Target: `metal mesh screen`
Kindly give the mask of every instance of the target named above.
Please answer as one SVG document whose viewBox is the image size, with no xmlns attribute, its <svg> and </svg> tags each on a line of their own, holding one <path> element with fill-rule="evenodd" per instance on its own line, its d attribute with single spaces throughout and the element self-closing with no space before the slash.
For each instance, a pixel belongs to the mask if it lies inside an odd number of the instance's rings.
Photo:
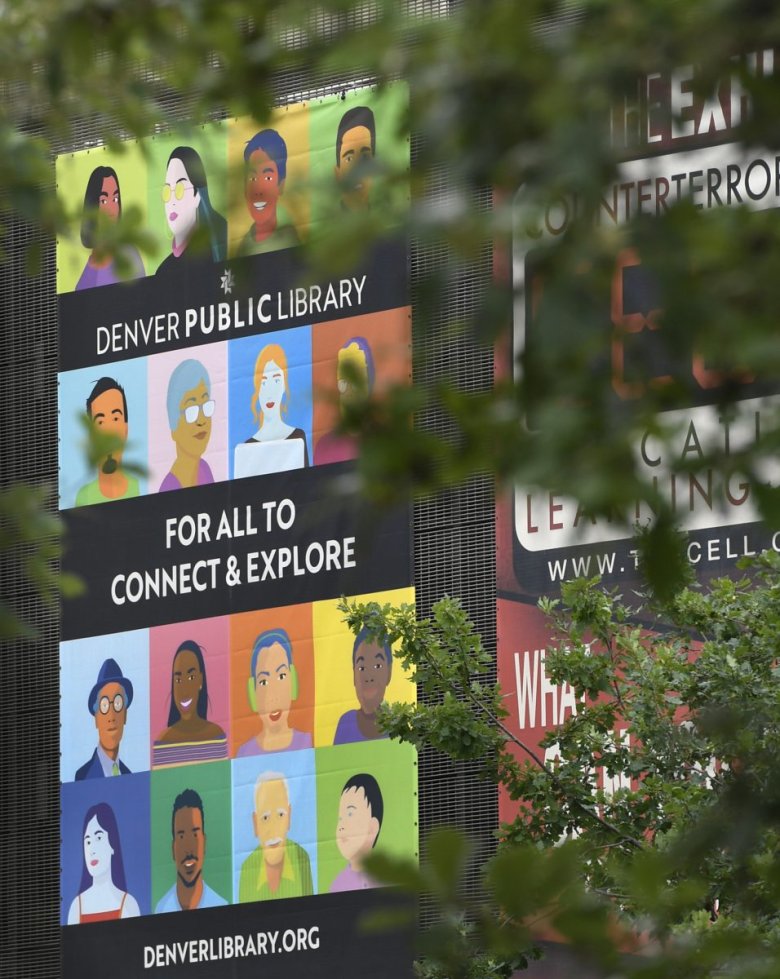
<svg viewBox="0 0 780 979">
<path fill-rule="evenodd" d="M 0 692 L 0 916 L 0 977 L 47 977 L 59 975 L 59 772 L 58 611 L 37 598 L 35 589 L 20 577 L 19 569 L 26 555 L 18 550 L 6 555 L 0 570 L 0 589 L 5 600 L 37 630 L 37 637 L 3 644 Z M 0 347 L 5 405 L 0 464 L 3 486 L 22 480 L 35 485 L 45 484 L 52 488 L 52 506 L 56 506 L 57 460 L 57 340 L 54 249 L 50 244 L 44 248 L 40 273 L 30 277 L 25 258 L 35 233 L 13 221 L 6 242 L 0 294 Z"/>
<path fill-rule="evenodd" d="M 2 653 L 3 678 L 0 689 L 0 978 L 35 979 L 60 975 L 59 916 L 59 773 L 58 612 L 42 602 L 20 574 L 23 553 L 5 556 L 0 571 L 2 594 L 37 631 L 36 637 L 5 644 Z M 5 409 L 0 442 L 0 469 L 4 486 L 20 481 L 50 486 L 56 501 L 57 465 L 57 374 L 58 352 L 54 246 L 44 242 L 40 271 L 31 275 L 27 263 L 29 245 L 39 241 L 34 231 L 8 217 L 5 261 L 2 268 L 0 356 L 3 368 Z M 495 542 L 492 482 L 479 476 L 463 486 L 414 505 L 415 572 L 418 612 L 427 615 L 433 602 L 444 594 L 460 597 L 479 628 L 487 647 L 495 650 Z M 452 333 L 450 324 L 467 322 L 478 309 L 480 287 L 490 278 L 490 255 L 486 253 L 476 267 L 450 272 L 446 300 L 427 320 L 425 330 L 414 329 L 415 383 L 430 384 L 447 377 L 466 391 L 484 391 L 492 382 L 492 351 L 475 343 L 468 333 Z M 455 765 L 431 751 L 420 757 L 420 827 L 422 843 L 430 827 L 442 824 L 459 826 L 473 838 L 475 858 L 486 855 L 497 818 L 495 789 L 477 779 L 471 766 Z M 277 79 L 276 97 L 281 104 L 371 81 L 357 74 L 349 78 L 315 79 L 301 71 Z M 411 248 L 412 303 L 419 301 L 419 278 L 442 268 L 449 256 Z M 56 149 L 74 152 L 99 141 L 94 122 L 85 120 L 73 143 Z M 417 422 L 444 438 L 454 437 L 445 419 L 432 410 Z M 409 4 L 428 13 L 447 7 L 439 1 Z M 171 101 L 170 114 L 186 120 L 188 105 Z M 446 178 L 430 190 L 433 200 L 447 192 Z M 342 25 L 322 24 L 326 34 Z M 424 907 L 423 921 L 431 915 Z"/>
</svg>

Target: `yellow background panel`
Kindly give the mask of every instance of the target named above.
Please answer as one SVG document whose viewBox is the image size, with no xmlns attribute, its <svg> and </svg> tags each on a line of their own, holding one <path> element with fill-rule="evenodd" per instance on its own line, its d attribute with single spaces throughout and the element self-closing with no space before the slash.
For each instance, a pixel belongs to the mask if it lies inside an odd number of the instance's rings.
<svg viewBox="0 0 780 979">
<path fill-rule="evenodd" d="M 332 745 L 339 718 L 347 711 L 359 708 L 354 686 L 352 659 L 354 636 L 343 620 L 343 615 L 337 608 L 338 600 L 313 603 L 313 621 L 316 697 L 314 747 Z M 416 702 L 416 687 L 401 668 L 398 661 L 394 660 L 391 678 L 384 701 L 411 703 Z M 414 588 L 407 588 L 380 592 L 354 597 L 361 603 L 373 601 L 395 605 L 414 603 Z"/>
<path fill-rule="evenodd" d="M 252 120 L 245 118 L 234 120 L 229 124 L 228 153 L 229 181 L 228 246 L 229 255 L 235 255 L 252 223 L 244 197 L 244 148 L 256 133 L 264 129 L 275 129 L 286 143 L 287 151 L 285 186 L 278 205 L 278 224 L 294 224 L 301 242 L 307 237 L 310 220 L 309 181 L 309 116 L 306 102 L 276 110 L 262 127 Z"/>
</svg>

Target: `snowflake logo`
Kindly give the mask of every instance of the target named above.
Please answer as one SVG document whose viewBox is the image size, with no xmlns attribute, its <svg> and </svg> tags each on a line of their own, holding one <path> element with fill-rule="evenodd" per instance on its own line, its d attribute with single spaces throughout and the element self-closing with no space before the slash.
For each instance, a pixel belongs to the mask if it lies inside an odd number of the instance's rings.
<svg viewBox="0 0 780 979">
<path fill-rule="evenodd" d="M 235 282 L 232 270 L 226 269 L 221 276 L 220 285 L 223 291 L 224 295 L 229 295 L 232 293 Z"/>
</svg>

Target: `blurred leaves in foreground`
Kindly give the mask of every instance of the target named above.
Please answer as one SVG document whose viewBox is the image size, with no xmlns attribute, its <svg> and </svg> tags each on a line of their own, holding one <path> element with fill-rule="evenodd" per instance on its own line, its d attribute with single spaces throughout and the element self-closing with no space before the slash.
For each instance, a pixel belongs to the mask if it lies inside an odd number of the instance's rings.
<svg viewBox="0 0 780 979">
<path fill-rule="evenodd" d="M 467 394 L 466 365 L 451 365 L 427 385 L 366 406 L 349 422 L 364 438 L 361 472 L 366 492 L 382 497 L 438 490 L 477 471 L 576 497 L 591 516 L 630 515 L 638 499 L 660 516 L 655 533 L 673 542 L 677 515 L 637 461 L 636 445 L 649 433 L 664 449 L 670 473 L 709 472 L 741 482 L 769 524 L 780 524 L 780 502 L 767 474 L 780 446 L 776 407 L 770 406 L 757 438 L 735 447 L 724 440 L 685 452 L 685 421 L 668 415 L 697 394 L 693 360 L 721 377 L 713 405 L 727 419 L 750 376 L 762 395 L 775 390 L 780 362 L 776 319 L 780 301 L 780 225 L 773 210 L 715 206 L 704 213 L 684 199 L 611 228 L 596 221 L 602 194 L 633 147 L 612 140 L 610 116 L 650 76 L 696 65 L 689 91 L 703 101 L 731 78 L 751 104 L 729 135 L 745 150 L 774 154 L 780 145 L 780 76 L 751 69 L 751 55 L 780 46 L 780 11 L 765 3 L 703 0 L 526 0 L 441 5 L 329 0 L 313 7 L 295 0 L 112 3 L 105 0 L 7 0 L 0 14 L 0 186 L 5 208 L 50 234 L 70 232 L 72 222 L 53 195 L 52 155 L 71 146 L 86 122 L 111 145 L 165 130 L 187 115 L 194 124 L 232 112 L 265 119 L 276 99 L 276 80 L 300 75 L 312 89 L 358 80 L 406 79 L 413 94 L 408 124 L 415 138 L 414 200 L 407 226 L 428 272 L 418 283 L 417 335 L 505 346 L 506 371 L 494 391 Z M 447 911 L 430 947 L 443 964 L 430 975 L 503 976 L 523 955 L 541 920 L 615 974 L 777 976 L 778 834 L 777 560 L 766 557 L 751 578 L 661 594 L 648 608 L 665 607 L 665 625 L 653 634 L 635 626 L 634 610 L 590 580 L 566 587 L 562 605 L 545 605 L 562 643 L 547 657 L 548 674 L 586 697 L 545 746 L 526 745 L 509 728 L 501 692 L 485 678 L 490 658 L 456 602 L 443 600 L 428 623 L 416 623 L 411 610 L 353 610 L 392 636 L 431 699 L 425 706 L 388 709 L 384 721 L 392 735 L 484 762 L 485 773 L 522 804 L 517 819 L 502 829 L 502 847 L 485 874 L 485 903 L 464 909 L 452 876 L 464 849 L 451 835 L 431 841 L 430 865 L 421 870 L 381 868 L 442 901 Z M 604 332 L 603 304 L 617 260 L 628 252 L 638 253 L 659 288 L 658 338 L 672 368 L 664 385 L 648 384 L 616 409 L 614 376 L 597 343 Z M 74 585 L 55 576 L 61 532 L 35 490 L 5 490 L 0 545 L 45 597 Z M 513 348 L 507 339 L 508 323 L 529 297 L 523 281 L 488 286 L 493 245 L 523 256 L 533 244 L 545 285 L 537 343 Z M 540 245 L 533 226 L 565 194 L 579 205 L 564 234 Z M 452 301 L 465 274 L 474 276 L 485 297 L 476 311 Z M 646 547 L 648 570 L 656 585 L 666 564 L 660 537 Z M 410 412 L 423 422 L 435 412 L 453 438 L 440 441 L 424 423 L 409 429 Z M 640 936 L 644 955 L 628 964 L 617 953 Z M 354 239 L 331 245 L 331 253 L 355 254 Z M 483 952 L 466 963 L 458 953 L 480 942 Z M 432 365 L 418 358 L 415 376 L 426 377 Z M 17 627 L 4 607 L 3 629 Z"/>
<path fill-rule="evenodd" d="M 588 518 L 633 526 L 639 509 L 652 523 L 660 560 L 647 562 L 654 577 L 684 509 L 671 487 L 673 478 L 710 485 L 715 510 L 736 493 L 773 527 L 780 525 L 780 498 L 772 486 L 780 442 L 776 403 L 766 400 L 755 437 L 728 438 L 739 399 L 773 394 L 780 374 L 775 311 L 780 307 L 780 223 L 772 206 L 709 194 L 706 207 L 681 193 L 654 207 L 629 209 L 621 220 L 606 220 L 605 190 L 622 187 L 624 160 L 659 149 L 650 132 L 657 123 L 671 132 L 669 150 L 728 140 L 725 160 L 775 159 L 780 142 L 780 75 L 773 70 L 780 45 L 780 13 L 768 4 L 704 0 L 533 0 L 451 4 L 422 0 L 325 0 L 313 7 L 301 0 L 200 0 L 196 3 L 8 0 L 0 13 L 0 188 L 5 210 L 49 234 L 74 235 L 76 219 L 54 195 L 53 155 L 100 140 L 117 152 L 129 141 L 234 115 L 251 115 L 264 124 L 290 78 L 302 81 L 290 98 L 403 79 L 412 96 L 397 137 L 412 135 L 413 171 L 376 173 L 389 183 L 411 180 L 412 206 L 403 220 L 418 259 L 415 284 L 416 384 L 356 406 L 344 426 L 363 440 L 359 471 L 364 492 L 381 500 L 437 491 L 479 473 L 493 473 L 500 482 L 575 498 Z M 660 384 L 651 359 L 637 356 L 637 376 L 625 383 L 608 351 L 625 324 L 612 322 L 609 299 L 616 271 L 629 255 L 641 263 L 657 299 L 646 312 L 655 357 L 665 363 Z M 315 268 L 333 269 L 365 249 L 366 237 L 386 229 L 373 213 L 360 222 L 341 221 L 305 249 Z M 499 342 L 499 383 L 472 378 L 471 351 Z M 703 398 L 720 427 L 712 439 L 691 438 L 686 409 Z M 103 246 L 121 256 L 124 244 L 151 247 L 131 215 Z M 649 437 L 662 464 L 643 464 L 638 448 Z M 41 256 L 31 245 L 31 269 Z M 560 228 L 549 216 L 567 214 Z"/>
<path fill-rule="evenodd" d="M 465 899 L 466 842 L 451 829 L 430 836 L 423 866 L 375 857 L 370 872 L 430 900 L 439 912 L 439 924 L 423 937 L 426 976 L 475 977 L 510 974 L 545 939 L 563 940 L 603 976 L 680 977 L 733 975 L 770 978 L 780 972 L 780 679 L 780 555 L 768 553 L 743 566 L 743 577 L 717 579 L 706 590 L 693 584 L 664 597 L 634 595 L 631 603 L 591 578 L 564 584 L 561 600 L 541 600 L 553 638 L 545 659 L 548 681 L 576 692 L 559 724 L 537 744 L 528 742 L 505 710 L 505 692 L 485 678 L 491 661 L 458 601 L 446 598 L 435 604 L 431 619 L 416 621 L 413 608 L 343 602 L 349 626 L 396 644 L 398 657 L 425 694 L 421 703 L 381 707 L 381 726 L 392 738 L 438 749 L 453 758 L 479 760 L 484 777 L 516 803 L 516 818 L 500 827 L 497 853 L 482 869 L 480 894 Z"/>
</svg>

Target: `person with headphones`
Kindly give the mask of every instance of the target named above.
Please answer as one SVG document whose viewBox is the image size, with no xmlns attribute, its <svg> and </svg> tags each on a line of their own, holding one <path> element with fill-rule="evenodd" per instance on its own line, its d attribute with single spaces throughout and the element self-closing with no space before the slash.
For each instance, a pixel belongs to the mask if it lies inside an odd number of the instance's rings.
<svg viewBox="0 0 780 979">
<path fill-rule="evenodd" d="M 239 747 L 236 757 L 246 757 L 280 751 L 312 748 L 312 735 L 308 732 L 297 730 L 290 726 L 289 717 L 292 704 L 298 697 L 298 678 L 293 660 L 292 645 L 285 629 L 271 629 L 259 634 L 253 645 L 247 689 L 250 708 L 260 716 L 261 727 L 257 734 Z"/>
</svg>

